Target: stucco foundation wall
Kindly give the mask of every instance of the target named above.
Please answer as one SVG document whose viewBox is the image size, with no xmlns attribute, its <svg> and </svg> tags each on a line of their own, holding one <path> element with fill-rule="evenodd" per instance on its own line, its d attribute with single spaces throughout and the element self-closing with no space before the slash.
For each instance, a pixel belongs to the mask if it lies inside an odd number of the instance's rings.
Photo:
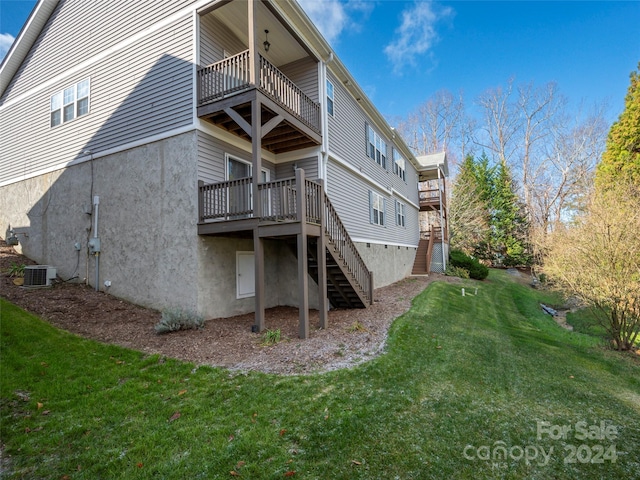
<svg viewBox="0 0 640 480">
<path fill-rule="evenodd" d="M 236 251 L 253 251 L 253 239 L 201 236 L 198 243 L 199 272 L 198 279 L 198 312 L 206 318 L 223 318 L 248 313 L 255 311 L 255 296 L 237 299 L 236 266 Z M 265 308 L 284 305 L 298 307 L 297 259 L 284 241 L 264 239 L 265 265 Z M 318 302 L 317 285 L 309 276 L 309 300 L 310 308 L 317 308 Z"/>
<path fill-rule="evenodd" d="M 198 264 L 197 247 L 197 160 L 195 132 L 184 134 L 104 157 L 59 171 L 9 185 L 0 189 L 0 227 L 6 239 L 9 224 L 18 232 L 24 232 L 29 236 L 19 235 L 22 252 L 39 263 L 53 265 L 64 280 L 77 274 L 79 282 L 86 278 L 94 285 L 95 257 L 87 258 L 87 242 L 93 220 L 91 214 L 92 193 L 99 196 L 99 219 L 98 230 L 101 243 L 99 288 L 105 290 L 104 281 L 111 281 L 109 293 L 136 303 L 154 308 L 179 307 L 189 310 L 197 310 L 197 290 L 194 279 Z M 73 247 L 77 241 L 81 247 L 80 253 Z"/>
<path fill-rule="evenodd" d="M 374 274 L 374 288 L 379 288 L 398 281 L 410 275 L 413 265 L 417 248 L 411 247 L 387 245 L 380 244 L 355 242 L 356 247 L 363 260 L 367 266 Z"/>
</svg>

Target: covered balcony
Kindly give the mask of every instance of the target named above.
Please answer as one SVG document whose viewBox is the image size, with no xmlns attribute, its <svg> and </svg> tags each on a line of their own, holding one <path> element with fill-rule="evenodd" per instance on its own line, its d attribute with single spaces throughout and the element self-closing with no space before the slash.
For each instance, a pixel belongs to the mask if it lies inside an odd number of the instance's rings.
<svg viewBox="0 0 640 480">
<path fill-rule="evenodd" d="M 250 142 L 255 118 L 258 114 L 262 148 L 276 154 L 317 146 L 321 144 L 321 130 L 318 77 L 318 59 L 310 54 L 303 41 L 284 24 L 271 2 L 230 1 L 217 4 L 201 18 L 201 44 L 200 65 L 197 70 L 197 113 L 199 117 Z M 252 103 L 257 101 L 260 107 L 257 113 L 252 108 Z"/>
</svg>

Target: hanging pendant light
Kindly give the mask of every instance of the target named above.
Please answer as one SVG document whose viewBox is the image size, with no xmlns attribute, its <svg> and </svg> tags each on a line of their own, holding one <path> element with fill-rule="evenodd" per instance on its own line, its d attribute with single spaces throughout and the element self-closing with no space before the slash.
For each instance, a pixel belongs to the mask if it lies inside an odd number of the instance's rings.
<svg viewBox="0 0 640 480">
<path fill-rule="evenodd" d="M 268 40 L 268 36 L 269 30 L 266 30 L 265 28 L 265 40 L 263 43 L 264 48 L 265 52 L 268 52 L 270 47 L 270 44 Z"/>
</svg>

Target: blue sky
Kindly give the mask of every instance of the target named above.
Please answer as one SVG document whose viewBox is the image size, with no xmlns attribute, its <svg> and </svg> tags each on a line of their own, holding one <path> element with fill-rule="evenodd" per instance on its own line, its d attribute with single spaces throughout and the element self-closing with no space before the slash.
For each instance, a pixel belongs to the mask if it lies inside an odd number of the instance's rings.
<svg viewBox="0 0 640 480">
<path fill-rule="evenodd" d="M 518 84 L 531 82 L 540 86 L 552 81 L 557 83 L 560 90 L 576 107 L 582 102 L 588 107 L 608 100 L 610 107 L 608 118 L 612 122 L 622 110 L 630 74 L 640 62 L 640 1 L 573 1 L 569 2 L 481 1 L 325 0 L 300 0 L 301 4 L 335 49 L 337 54 L 382 113 L 390 119 L 405 117 L 438 90 L 447 89 L 454 93 L 462 91 L 468 106 L 484 90 L 506 84 L 511 77 Z M 30 0 L 0 0 L 0 57 L 4 54 L 26 20 L 36 1 Z"/>
</svg>

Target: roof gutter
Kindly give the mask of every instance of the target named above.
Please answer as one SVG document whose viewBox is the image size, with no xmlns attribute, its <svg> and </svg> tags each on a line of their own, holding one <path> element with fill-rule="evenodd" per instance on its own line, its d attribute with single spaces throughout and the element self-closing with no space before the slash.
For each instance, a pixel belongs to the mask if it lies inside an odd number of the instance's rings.
<svg viewBox="0 0 640 480">
<path fill-rule="evenodd" d="M 327 59 L 327 66 L 340 80 L 353 97 L 371 118 L 378 129 L 384 132 L 388 138 L 393 138 L 405 157 L 417 168 L 419 164 L 414 155 L 400 135 L 392 128 L 363 91 L 341 60 L 334 54 L 331 46 L 325 39 L 298 3 L 285 0 L 270 0 L 273 6 L 283 13 L 285 18 L 291 19 L 296 26 L 301 38 L 305 38 L 310 43 L 310 48 L 318 52 L 318 58 Z"/>
</svg>

